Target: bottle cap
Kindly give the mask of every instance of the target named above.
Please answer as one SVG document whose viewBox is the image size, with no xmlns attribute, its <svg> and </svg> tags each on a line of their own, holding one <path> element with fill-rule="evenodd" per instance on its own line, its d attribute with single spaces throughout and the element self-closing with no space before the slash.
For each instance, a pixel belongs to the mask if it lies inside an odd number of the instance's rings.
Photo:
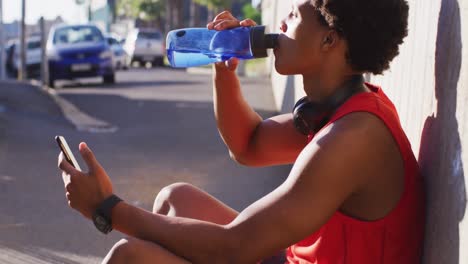
<svg viewBox="0 0 468 264">
<path fill-rule="evenodd" d="M 250 37 L 251 48 L 252 54 L 255 58 L 267 57 L 267 49 L 269 49 L 274 48 L 277 44 L 277 42 L 278 34 L 265 34 L 265 26 L 255 26 L 251 28 Z"/>
</svg>

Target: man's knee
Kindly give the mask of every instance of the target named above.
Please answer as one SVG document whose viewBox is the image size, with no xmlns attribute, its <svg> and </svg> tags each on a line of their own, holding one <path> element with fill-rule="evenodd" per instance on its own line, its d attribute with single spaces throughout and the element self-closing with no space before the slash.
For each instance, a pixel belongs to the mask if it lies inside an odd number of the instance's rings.
<svg viewBox="0 0 468 264">
<path fill-rule="evenodd" d="M 128 263 L 132 263 L 132 259 L 136 254 L 137 247 L 135 244 L 137 243 L 131 238 L 125 238 L 127 239 L 122 239 L 115 244 L 109 252 L 105 258 L 102 263 L 105 264 L 113 264 Z"/>
<path fill-rule="evenodd" d="M 167 215 L 173 206 L 177 206 L 178 203 L 183 201 L 190 196 L 190 194 L 197 191 L 198 189 L 192 185 L 187 183 L 174 183 L 163 188 L 158 194 L 155 199 L 153 207 L 153 213 L 163 214 Z"/>
</svg>

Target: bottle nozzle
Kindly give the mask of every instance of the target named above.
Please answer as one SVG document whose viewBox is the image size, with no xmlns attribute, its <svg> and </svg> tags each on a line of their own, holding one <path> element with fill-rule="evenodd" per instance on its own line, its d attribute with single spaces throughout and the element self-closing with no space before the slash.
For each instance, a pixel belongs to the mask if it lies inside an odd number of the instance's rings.
<svg viewBox="0 0 468 264">
<path fill-rule="evenodd" d="M 265 48 L 267 48 L 272 49 L 276 47 L 278 43 L 278 40 L 279 34 L 265 34 L 265 39 L 264 37 L 265 44 Z"/>
<path fill-rule="evenodd" d="M 277 44 L 278 34 L 265 34 L 265 26 L 254 26 L 251 30 L 250 40 L 251 46 L 251 50 L 254 57 L 259 58 L 263 57 L 267 57 L 267 49 L 275 48 Z"/>
</svg>

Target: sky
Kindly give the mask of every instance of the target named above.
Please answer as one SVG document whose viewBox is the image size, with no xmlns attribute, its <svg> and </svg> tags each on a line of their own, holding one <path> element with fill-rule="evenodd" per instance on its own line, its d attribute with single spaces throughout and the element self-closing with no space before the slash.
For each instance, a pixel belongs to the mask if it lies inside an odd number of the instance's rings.
<svg viewBox="0 0 468 264">
<path fill-rule="evenodd" d="M 87 11 L 85 6 L 80 7 L 75 4 L 75 0 L 26 0 L 26 20 L 27 24 L 37 23 L 37 22 L 42 15 L 47 19 L 53 19 L 60 15 L 66 22 L 73 23 L 86 22 Z M 20 20 L 21 16 L 21 0 L 0 0 L 3 1 L 3 18 L 5 23 L 9 23 L 15 20 Z M 261 0 L 252 0 L 253 5 Z"/>
<path fill-rule="evenodd" d="M 26 0 L 26 24 L 32 24 L 36 23 L 42 15 L 47 19 L 54 19 L 59 15 L 67 22 L 72 23 L 85 22 L 86 18 L 86 10 L 84 5 L 80 7 L 75 4 L 75 0 Z M 3 1 L 3 18 L 5 23 L 9 23 L 15 20 L 21 20 L 21 0 L 0 0 Z"/>
</svg>

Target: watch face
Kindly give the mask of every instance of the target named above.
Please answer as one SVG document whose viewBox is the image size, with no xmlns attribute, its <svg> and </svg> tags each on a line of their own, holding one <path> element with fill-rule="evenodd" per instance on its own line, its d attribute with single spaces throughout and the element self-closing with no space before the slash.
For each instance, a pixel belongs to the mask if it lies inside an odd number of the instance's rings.
<svg viewBox="0 0 468 264">
<path fill-rule="evenodd" d="M 95 220 L 97 225 L 100 226 L 106 226 L 108 224 L 106 220 L 106 218 L 105 220 L 102 216 L 98 215 Z"/>
<path fill-rule="evenodd" d="M 109 222 L 102 216 L 98 214 L 95 214 L 93 217 L 93 221 L 97 229 L 102 232 L 106 234 L 110 232 L 112 230 Z"/>
</svg>

